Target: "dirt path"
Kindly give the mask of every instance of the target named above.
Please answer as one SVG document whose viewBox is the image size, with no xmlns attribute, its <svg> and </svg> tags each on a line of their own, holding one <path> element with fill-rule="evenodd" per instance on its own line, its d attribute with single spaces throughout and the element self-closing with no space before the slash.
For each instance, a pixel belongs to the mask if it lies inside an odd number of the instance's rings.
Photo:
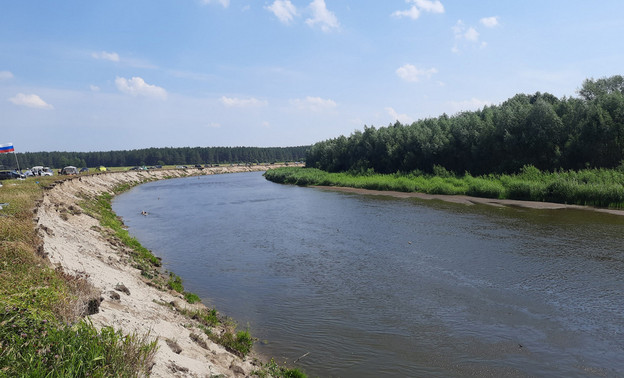
<svg viewBox="0 0 624 378">
<path fill-rule="evenodd" d="M 90 316 L 96 327 L 110 326 L 128 333 L 147 334 L 158 339 L 159 350 L 156 354 L 152 371 L 153 377 L 192 377 L 219 376 L 232 377 L 247 376 L 255 369 L 252 358 L 241 359 L 205 337 L 205 348 L 190 338 L 191 333 L 203 335 L 189 319 L 182 316 L 175 310 L 155 303 L 175 303 L 179 306 L 194 307 L 185 302 L 180 295 L 174 292 L 163 292 L 147 285 L 141 277 L 140 272 L 128 263 L 124 246 L 112 243 L 102 235 L 98 221 L 79 210 L 80 193 L 97 194 L 110 191 L 118 184 L 193 175 L 267 170 L 269 166 L 240 167 L 236 166 L 204 169 L 139 171 L 115 172 L 79 177 L 60 183 L 46 192 L 37 212 L 39 230 L 43 240 L 44 251 L 52 263 L 63 268 L 65 272 L 86 277 L 101 293 L 103 299 L 98 313 Z M 114 289 L 118 285 L 124 285 L 128 290 L 127 294 Z M 168 345 L 177 345 L 181 350 Z"/>
</svg>

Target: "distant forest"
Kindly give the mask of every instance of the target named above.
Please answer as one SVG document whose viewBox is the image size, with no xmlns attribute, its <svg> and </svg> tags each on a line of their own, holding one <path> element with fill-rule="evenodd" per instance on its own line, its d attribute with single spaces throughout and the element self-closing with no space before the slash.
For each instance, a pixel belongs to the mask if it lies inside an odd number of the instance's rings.
<svg viewBox="0 0 624 378">
<path fill-rule="evenodd" d="M 364 131 L 356 131 L 348 137 L 343 136 L 314 144 L 306 156 L 306 166 L 333 172 L 347 171 L 387 173 L 419 171 L 432 174 L 435 165 L 460 174 L 517 173 L 524 165 L 531 165 L 541 170 L 576 170 L 584 168 L 613 168 L 623 164 L 624 154 L 624 78 L 618 75 L 597 80 L 589 79 L 584 81 L 577 97 L 559 98 L 547 93 L 518 94 L 499 105 L 485 107 L 481 110 L 464 112 L 451 116 L 444 114 L 436 118 L 420 120 L 408 125 L 397 122 L 386 127 L 364 127 Z"/>
<path fill-rule="evenodd" d="M 153 165 L 184 165 L 207 164 L 260 163 L 304 161 L 306 151 L 310 146 L 300 146 L 296 147 L 213 147 L 153 148 L 130 150 L 99 152 L 36 152 L 16 153 L 21 168 L 43 165 L 53 168 L 60 168 L 71 165 L 78 167 L 96 167 L 101 165 L 113 167 Z M 12 153 L 0 155 L 0 164 L 6 169 L 15 168 L 16 164 L 15 157 Z"/>
</svg>

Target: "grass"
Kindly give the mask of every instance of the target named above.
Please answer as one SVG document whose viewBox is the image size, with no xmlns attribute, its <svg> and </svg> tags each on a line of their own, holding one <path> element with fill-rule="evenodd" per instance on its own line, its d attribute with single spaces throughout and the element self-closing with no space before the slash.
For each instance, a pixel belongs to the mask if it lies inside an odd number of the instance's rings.
<svg viewBox="0 0 624 378">
<path fill-rule="evenodd" d="M 273 169 L 266 172 L 264 177 L 274 182 L 306 186 L 311 185 L 338 186 L 377 190 L 388 190 L 406 192 L 420 192 L 429 194 L 464 195 L 479 197 L 538 201 L 612 208 L 624 208 L 624 166 L 617 169 L 588 169 L 576 171 L 543 172 L 532 166 L 525 166 L 520 173 L 512 175 L 487 175 L 474 177 L 467 173 L 459 177 L 439 166 L 436 171 L 437 175 L 425 175 L 419 172 L 390 174 L 378 174 L 367 172 L 358 174 L 346 173 L 330 173 L 312 168 L 288 167 Z"/>
<path fill-rule="evenodd" d="M 38 177 L 21 181 L 17 180 L 5 181 L 0 189 L 0 203 L 10 203 L 0 211 L 0 314 L 0 376 L 45 376 L 54 377 L 77 376 L 134 376 L 147 374 L 151 365 L 151 360 L 156 350 L 156 341 L 149 341 L 149 335 L 125 335 L 110 328 L 99 330 L 82 317 L 89 311 L 89 302 L 100 294 L 82 277 L 76 277 L 51 268 L 48 262 L 41 254 L 41 243 L 33 218 L 33 210 L 42 198 L 44 188 L 53 185 L 57 179 L 52 177 Z"/>
</svg>

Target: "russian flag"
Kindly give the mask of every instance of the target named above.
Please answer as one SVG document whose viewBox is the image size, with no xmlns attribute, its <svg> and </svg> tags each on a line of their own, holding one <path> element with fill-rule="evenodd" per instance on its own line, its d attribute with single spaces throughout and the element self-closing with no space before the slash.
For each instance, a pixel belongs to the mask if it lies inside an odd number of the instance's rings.
<svg viewBox="0 0 624 378">
<path fill-rule="evenodd" d="M 14 148 L 13 143 L 9 143 L 7 144 L 0 144 L 0 153 L 5 153 L 14 152 Z"/>
</svg>

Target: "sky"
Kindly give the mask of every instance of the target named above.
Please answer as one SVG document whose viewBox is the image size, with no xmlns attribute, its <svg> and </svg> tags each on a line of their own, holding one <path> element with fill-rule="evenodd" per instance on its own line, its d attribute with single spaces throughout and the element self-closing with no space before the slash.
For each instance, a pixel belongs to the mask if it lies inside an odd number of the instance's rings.
<svg viewBox="0 0 624 378">
<path fill-rule="evenodd" d="M 496 105 L 519 93 L 547 92 L 559 97 L 574 97 L 585 79 L 624 74 L 624 1 L 530 0 L 122 0 L 93 1 L 74 0 L 0 1 L 0 144 L 12 142 L 17 152 L 126 150 L 154 147 L 238 146 L 277 147 L 305 145 L 351 133 L 367 126 L 384 127 L 398 120 L 403 123 Z"/>
</svg>

